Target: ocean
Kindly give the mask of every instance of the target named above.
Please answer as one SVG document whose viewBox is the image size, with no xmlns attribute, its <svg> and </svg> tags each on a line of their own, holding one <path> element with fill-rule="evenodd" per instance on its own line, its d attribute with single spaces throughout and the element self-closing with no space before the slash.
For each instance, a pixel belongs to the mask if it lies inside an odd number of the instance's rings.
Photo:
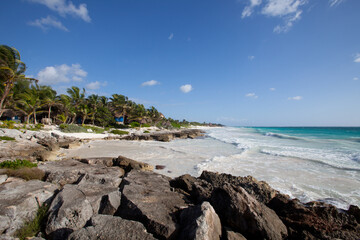
<svg viewBox="0 0 360 240">
<path fill-rule="evenodd" d="M 179 139 L 169 142 L 145 141 L 94 141 L 76 150 L 70 150 L 70 156 L 93 157 L 114 157 L 121 155 L 140 161 L 146 162 L 155 165 L 164 165 L 166 169 L 154 171 L 172 177 L 176 177 L 187 173 L 198 177 L 202 171 L 207 170 L 222 173 L 227 173 L 237 176 L 244 176 L 251 175 L 259 180 L 263 180 L 270 184 L 273 188 L 293 198 L 297 198 L 304 203 L 315 200 L 330 203 L 340 208 L 347 209 L 350 204 L 360 206 L 360 128 L 346 128 L 290 127 L 286 128 L 244 127 L 224 127 L 220 128 L 205 128 L 206 136 L 198 139 Z"/>
</svg>

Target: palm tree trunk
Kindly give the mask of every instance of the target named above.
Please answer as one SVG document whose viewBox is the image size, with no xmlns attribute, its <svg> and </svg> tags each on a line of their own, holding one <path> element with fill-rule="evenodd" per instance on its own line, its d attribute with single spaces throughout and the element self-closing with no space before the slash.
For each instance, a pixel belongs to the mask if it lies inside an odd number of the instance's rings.
<svg viewBox="0 0 360 240">
<path fill-rule="evenodd" d="M 49 107 L 48 113 L 48 117 L 50 120 L 51 116 L 51 104 Z"/>
<path fill-rule="evenodd" d="M 73 124 L 75 122 L 77 114 L 76 116 L 76 113 L 75 113 L 73 118 L 72 119 L 71 124 Z"/>
<path fill-rule="evenodd" d="M 82 125 L 84 125 L 86 118 L 86 116 L 83 116 L 82 119 Z"/>
<path fill-rule="evenodd" d="M 6 98 L 8 95 L 10 91 L 10 87 L 7 87 L 11 85 L 8 82 L 5 87 L 4 92 L 1 98 L 0 103 L 0 119 L 4 111 L 3 110 L 4 103 Z"/>
<path fill-rule="evenodd" d="M 34 109 L 33 114 L 34 120 L 34 124 L 37 124 L 36 117 L 36 113 Z"/>
</svg>

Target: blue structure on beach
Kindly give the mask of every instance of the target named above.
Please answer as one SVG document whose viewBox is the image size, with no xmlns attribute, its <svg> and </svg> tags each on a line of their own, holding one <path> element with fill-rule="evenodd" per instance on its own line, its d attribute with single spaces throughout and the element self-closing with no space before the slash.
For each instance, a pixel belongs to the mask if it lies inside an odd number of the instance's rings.
<svg viewBox="0 0 360 240">
<path fill-rule="evenodd" d="M 125 123 L 124 122 L 124 117 L 122 116 L 118 117 L 115 117 L 115 119 L 116 123 L 121 124 Z"/>
</svg>

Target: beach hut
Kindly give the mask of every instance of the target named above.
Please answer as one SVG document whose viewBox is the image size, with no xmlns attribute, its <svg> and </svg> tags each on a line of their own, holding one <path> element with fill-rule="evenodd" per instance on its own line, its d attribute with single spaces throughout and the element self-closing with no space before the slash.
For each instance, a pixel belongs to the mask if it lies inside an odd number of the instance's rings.
<svg viewBox="0 0 360 240">
<path fill-rule="evenodd" d="M 116 114 L 115 116 L 115 120 L 117 124 L 123 125 L 125 120 L 125 116 L 124 116 L 120 114 Z"/>
</svg>

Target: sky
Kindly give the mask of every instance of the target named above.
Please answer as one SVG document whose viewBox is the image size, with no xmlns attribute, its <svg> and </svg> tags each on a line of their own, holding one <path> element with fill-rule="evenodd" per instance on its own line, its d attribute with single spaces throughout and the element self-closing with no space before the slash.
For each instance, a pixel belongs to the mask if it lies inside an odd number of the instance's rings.
<svg viewBox="0 0 360 240">
<path fill-rule="evenodd" d="M 204 122 L 214 122 L 232 126 L 360 126 L 360 0 L 105 0 L 1 0 L 0 17 L 0 43 L 14 47 L 20 51 L 22 61 L 27 65 L 27 75 L 38 79 L 41 84 L 51 86 L 59 93 L 65 93 L 67 88 L 74 86 L 85 88 L 88 95 L 97 94 L 109 97 L 113 94 L 122 94 L 147 107 L 154 106 L 167 117 L 175 119 Z"/>
</svg>

